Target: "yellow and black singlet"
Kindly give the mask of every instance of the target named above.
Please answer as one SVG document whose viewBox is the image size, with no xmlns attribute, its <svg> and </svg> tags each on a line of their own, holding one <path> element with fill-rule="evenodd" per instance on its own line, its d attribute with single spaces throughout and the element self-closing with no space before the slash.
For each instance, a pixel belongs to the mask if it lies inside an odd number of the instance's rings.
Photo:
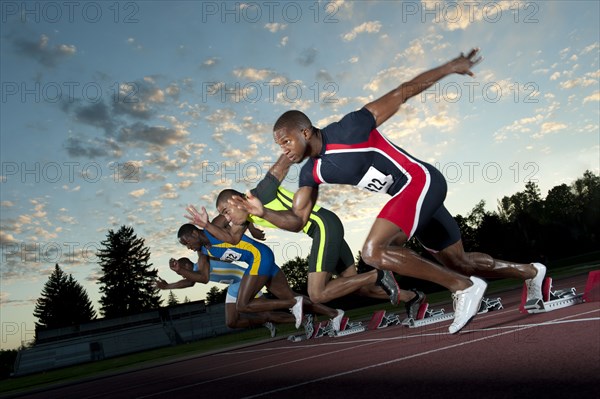
<svg viewBox="0 0 600 399">
<path fill-rule="evenodd" d="M 344 228 L 339 218 L 332 212 L 316 204 L 312 210 L 308 221 L 302 230 L 313 239 L 309 261 L 309 272 L 328 272 L 338 274 L 355 263 L 349 246 L 344 239 Z M 279 180 L 272 173 L 268 173 L 250 193 L 262 201 L 265 208 L 276 211 L 292 209 L 294 193 L 280 186 Z M 253 223 L 265 227 L 278 228 L 266 220 L 249 214 L 248 220 Z"/>
</svg>

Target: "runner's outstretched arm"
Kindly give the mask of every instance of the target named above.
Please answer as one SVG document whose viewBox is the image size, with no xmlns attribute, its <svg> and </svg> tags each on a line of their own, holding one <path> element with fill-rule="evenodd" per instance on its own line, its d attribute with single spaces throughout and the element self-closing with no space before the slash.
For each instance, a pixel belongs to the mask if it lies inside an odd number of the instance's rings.
<svg viewBox="0 0 600 399">
<path fill-rule="evenodd" d="M 479 49 L 476 48 L 471 50 L 466 57 L 462 52 L 460 56 L 438 67 L 420 74 L 411 80 L 402 84 L 378 99 L 364 106 L 373 114 L 377 127 L 383 123 L 397 112 L 402 104 L 412 97 L 416 96 L 443 78 L 454 73 L 465 75 L 474 76 L 473 72 L 469 70 L 483 59 L 478 56 Z"/>
</svg>

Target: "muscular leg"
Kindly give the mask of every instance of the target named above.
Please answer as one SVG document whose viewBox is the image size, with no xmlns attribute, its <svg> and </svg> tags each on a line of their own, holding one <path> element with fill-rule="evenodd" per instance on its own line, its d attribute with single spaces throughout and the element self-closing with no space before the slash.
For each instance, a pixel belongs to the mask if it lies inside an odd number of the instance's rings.
<svg viewBox="0 0 600 399">
<path fill-rule="evenodd" d="M 267 286 L 272 293 L 279 298 L 291 297 L 295 304 L 294 297 L 298 295 L 292 291 L 283 272 L 279 271 L 269 282 Z M 304 306 L 306 307 L 314 313 L 326 315 L 330 317 L 335 317 L 337 314 L 337 310 L 328 307 L 318 303 L 314 303 L 308 298 L 304 297 Z"/>
<path fill-rule="evenodd" d="M 240 314 L 237 310 L 237 303 L 226 303 L 225 309 L 226 323 L 229 328 L 244 328 L 261 325 L 268 321 L 279 324 L 286 323 L 294 323 L 294 316 L 287 312 L 264 312 L 247 314 L 247 313 Z M 256 300 L 261 300 L 261 298 L 257 298 Z"/>
<path fill-rule="evenodd" d="M 358 290 L 355 293 L 361 296 L 369 297 L 371 298 L 388 300 L 389 296 L 382 287 L 378 286 L 374 284 L 363 286 Z M 416 295 L 414 292 L 400 289 L 399 294 L 399 299 L 403 302 L 407 302 L 414 298 Z M 358 275 L 355 265 L 352 265 L 344 270 L 341 275 L 344 277 Z M 368 272 L 369 273 L 375 273 L 376 276 L 376 271 Z"/>
<path fill-rule="evenodd" d="M 347 295 L 363 288 L 368 285 L 375 287 L 375 283 L 377 279 L 377 275 L 376 271 L 360 274 L 355 273 L 352 275 L 343 275 L 335 279 L 331 280 L 331 273 L 325 272 L 312 272 L 308 274 L 308 293 L 310 298 L 313 303 L 321 303 L 328 302 L 334 299 Z M 382 299 L 389 299 L 389 297 L 382 288 L 378 287 L 383 294 Z"/>
<path fill-rule="evenodd" d="M 274 310 L 291 308 L 296 302 L 292 291 L 290 289 L 290 294 L 282 296 L 277 295 L 278 299 L 260 300 L 254 298 L 261 288 L 265 286 L 269 282 L 267 276 L 253 275 L 246 274 L 242 279 L 238 295 L 237 304 L 237 308 L 238 312 L 247 313 L 255 313 Z"/>
<path fill-rule="evenodd" d="M 447 267 L 460 273 L 469 276 L 473 275 L 486 278 L 505 278 L 528 279 L 535 277 L 537 271 L 532 264 L 518 264 L 494 259 L 489 255 L 477 252 L 465 253 L 462 242 L 463 241 L 459 241 L 436 253 L 431 253 L 438 261 Z"/>
<path fill-rule="evenodd" d="M 370 231 L 363 248 L 362 256 L 366 263 L 379 269 L 390 270 L 400 275 L 418 278 L 439 284 L 453 292 L 466 289 L 472 285 L 471 281 L 466 277 L 455 272 L 442 267 L 421 257 L 414 252 L 406 248 L 397 246 L 397 244 L 406 242 L 407 236 L 400 228 L 390 221 L 381 218 L 377 218 Z"/>
</svg>

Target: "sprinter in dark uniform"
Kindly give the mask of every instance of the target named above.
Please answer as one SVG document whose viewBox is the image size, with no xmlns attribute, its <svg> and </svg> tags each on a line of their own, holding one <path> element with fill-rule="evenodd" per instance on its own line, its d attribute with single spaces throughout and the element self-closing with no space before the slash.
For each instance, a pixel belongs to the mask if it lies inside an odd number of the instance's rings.
<svg viewBox="0 0 600 399">
<path fill-rule="evenodd" d="M 481 60 L 475 48 L 467 56 L 461 55 L 437 68 L 424 72 L 361 109 L 322 129 L 315 128 L 308 117 L 300 111 L 289 111 L 280 116 L 273 128 L 275 141 L 291 161 L 298 163 L 310 158 L 301 170 L 299 190 L 295 193 L 292 211 L 274 211 L 264 208 L 258 199 L 251 196 L 247 198 L 235 197 L 232 203 L 286 230 L 297 231 L 307 220 L 318 196 L 318 185 L 323 183 L 350 184 L 375 192 L 384 193 L 392 196 L 377 217 L 363 247 L 362 257 L 368 264 L 378 268 L 434 282 L 453 292 L 455 312 L 454 322 L 449 327 L 449 333 L 456 333 L 466 325 L 477 312 L 487 284 L 474 274 L 486 277 L 513 277 L 525 279 L 528 287 L 528 299 L 541 297 L 541 288 L 546 268 L 540 264 L 517 264 L 496 260 L 485 254 L 464 252 L 458 226 L 443 205 L 447 189 L 445 179 L 434 167 L 413 157 L 383 136 L 376 128 L 397 112 L 402 104 L 443 78 L 454 73 L 473 76 L 470 69 Z M 416 236 L 445 268 L 423 258 L 402 246 L 411 236 Z"/>
</svg>

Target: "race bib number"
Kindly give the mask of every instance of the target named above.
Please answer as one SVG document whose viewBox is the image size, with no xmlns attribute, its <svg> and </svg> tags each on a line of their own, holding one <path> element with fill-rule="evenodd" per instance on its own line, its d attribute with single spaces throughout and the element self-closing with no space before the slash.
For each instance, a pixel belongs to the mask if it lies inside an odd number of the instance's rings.
<svg viewBox="0 0 600 399">
<path fill-rule="evenodd" d="M 239 260 L 241 258 L 241 254 L 230 249 L 227 249 L 223 254 L 220 259 L 223 261 L 231 262 Z"/>
<path fill-rule="evenodd" d="M 390 175 L 385 175 L 381 172 L 372 166 L 371 166 L 361 180 L 358 182 L 357 187 L 368 191 L 382 193 L 386 193 L 393 182 L 393 177 Z"/>
</svg>

